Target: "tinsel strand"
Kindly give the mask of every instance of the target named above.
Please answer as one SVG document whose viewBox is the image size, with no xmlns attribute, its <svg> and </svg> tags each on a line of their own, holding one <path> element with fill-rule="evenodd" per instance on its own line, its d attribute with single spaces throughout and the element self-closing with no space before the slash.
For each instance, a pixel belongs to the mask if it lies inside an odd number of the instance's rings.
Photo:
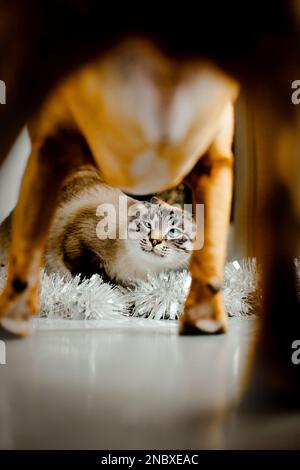
<svg viewBox="0 0 300 470">
<path fill-rule="evenodd" d="M 40 318 L 56 318 L 84 320 L 95 320 L 120 318 L 120 315 L 130 315 L 141 318 L 174 320 L 178 319 L 183 310 L 184 303 L 189 291 L 191 280 L 190 273 L 185 270 L 180 272 L 173 272 L 148 275 L 148 279 L 135 282 L 125 288 L 112 285 L 103 281 L 99 275 L 95 275 L 81 283 L 79 276 L 72 278 L 71 276 L 61 277 L 57 274 L 51 274 L 41 273 Z M 223 291 L 225 307 L 229 316 L 243 316 L 257 313 L 261 297 L 259 278 L 255 259 L 246 259 L 241 261 L 228 262 L 225 267 Z M 300 262 L 298 258 L 295 262 L 297 273 L 298 289 L 300 293 Z M 0 290 L 2 290 L 6 274 L 3 267 L 0 271 Z"/>
</svg>

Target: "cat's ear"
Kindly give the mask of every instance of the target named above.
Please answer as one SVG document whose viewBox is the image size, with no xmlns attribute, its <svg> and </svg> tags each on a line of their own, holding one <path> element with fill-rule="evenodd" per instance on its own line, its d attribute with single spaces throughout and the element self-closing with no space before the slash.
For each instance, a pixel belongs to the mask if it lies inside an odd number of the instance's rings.
<svg viewBox="0 0 300 470">
<path fill-rule="evenodd" d="M 160 204 L 162 202 L 158 197 L 154 196 L 153 196 L 150 201 L 152 204 Z"/>
</svg>

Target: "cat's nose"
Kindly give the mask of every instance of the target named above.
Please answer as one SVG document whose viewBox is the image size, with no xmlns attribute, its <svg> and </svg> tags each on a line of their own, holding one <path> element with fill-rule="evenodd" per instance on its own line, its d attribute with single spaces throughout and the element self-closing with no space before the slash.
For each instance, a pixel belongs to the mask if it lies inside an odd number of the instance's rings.
<svg viewBox="0 0 300 470">
<path fill-rule="evenodd" d="M 161 240 L 157 239 L 152 239 L 151 237 L 150 241 L 152 245 L 152 246 L 156 246 L 157 244 L 161 243 Z"/>
</svg>

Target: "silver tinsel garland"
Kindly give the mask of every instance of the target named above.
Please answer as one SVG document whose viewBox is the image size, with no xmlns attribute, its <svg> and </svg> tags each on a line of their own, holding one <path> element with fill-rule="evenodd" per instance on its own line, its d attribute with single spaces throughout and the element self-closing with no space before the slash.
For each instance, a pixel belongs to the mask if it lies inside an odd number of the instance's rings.
<svg viewBox="0 0 300 470">
<path fill-rule="evenodd" d="M 119 318 L 123 315 L 156 319 L 165 319 L 176 320 L 180 316 L 191 282 L 191 277 L 188 271 L 182 271 L 149 275 L 147 281 L 139 281 L 126 288 L 122 287 L 116 287 L 104 282 L 99 275 L 95 275 L 81 283 L 79 277 L 73 278 L 69 276 L 63 278 L 56 274 L 48 275 L 42 271 L 41 304 L 40 317 L 53 319 L 96 320 Z M 256 313 L 260 298 L 260 292 L 255 259 L 228 262 L 225 267 L 224 285 L 223 290 L 225 306 L 229 316 L 241 316 Z M 3 268 L 0 272 L 0 291 L 3 286 L 5 278 L 5 272 Z M 297 259 L 296 264 L 298 279 L 300 279 L 300 263 Z"/>
<path fill-rule="evenodd" d="M 57 274 L 48 274 L 42 273 L 42 281 L 40 307 L 40 317 L 69 319 L 80 320 L 112 319 L 121 314 L 128 314 L 128 308 L 123 299 L 123 296 L 120 290 L 103 281 L 97 274 L 81 282 L 79 276 L 62 278 Z"/>
<path fill-rule="evenodd" d="M 184 302 L 189 290 L 191 282 L 191 277 L 188 271 L 185 270 L 180 272 L 161 273 L 153 275 L 149 275 L 147 281 L 143 281 L 135 282 L 132 286 L 128 287 L 124 293 L 127 304 L 131 306 L 131 315 L 137 317 L 145 317 L 155 319 L 169 319 L 174 320 L 178 318 L 182 311 Z"/>
</svg>

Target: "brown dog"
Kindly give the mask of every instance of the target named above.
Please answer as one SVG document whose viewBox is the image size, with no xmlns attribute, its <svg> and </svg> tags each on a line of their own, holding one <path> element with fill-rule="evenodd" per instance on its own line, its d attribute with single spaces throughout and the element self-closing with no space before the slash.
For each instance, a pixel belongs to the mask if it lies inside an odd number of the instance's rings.
<svg viewBox="0 0 300 470">
<path fill-rule="evenodd" d="M 97 32 L 93 18 L 96 2 L 88 2 L 80 20 L 71 15 L 74 24 L 89 25 L 93 34 L 81 35 L 84 45 L 95 45 L 91 50 L 73 47 L 69 57 L 64 56 L 63 45 L 69 43 L 70 37 L 60 36 L 63 46 L 48 45 L 50 52 L 42 71 L 54 63 L 54 69 L 30 95 L 34 98 L 28 108 L 35 110 L 48 89 L 52 91 L 31 126 L 33 148 L 15 215 L 10 267 L 6 286 L 0 301 L 1 323 L 6 328 L 20 333 L 25 332 L 29 316 L 37 310 L 38 273 L 47 232 L 61 182 L 72 169 L 92 158 L 100 167 L 108 182 L 134 192 L 161 190 L 176 183 L 186 176 L 192 184 L 195 202 L 204 202 L 206 207 L 205 248 L 194 254 L 192 262 L 193 283 L 181 323 L 181 332 L 220 332 L 226 330 L 226 320 L 219 292 L 225 253 L 226 230 L 231 195 L 232 163 L 231 144 L 233 129 L 232 102 L 237 94 L 237 82 L 247 89 L 251 97 L 256 118 L 258 150 L 263 155 L 259 185 L 259 210 L 255 229 L 259 232 L 259 253 L 263 263 L 264 281 L 264 322 L 257 362 L 268 374 L 267 383 L 280 392 L 290 383 L 292 391 L 299 389 L 299 375 L 291 363 L 291 347 L 296 330 L 300 331 L 299 304 L 296 293 L 293 260 L 299 224 L 299 201 L 296 191 L 299 173 L 297 132 L 299 125 L 297 109 L 290 102 L 290 86 L 299 73 L 297 10 L 287 2 L 279 2 L 271 15 L 255 2 L 247 12 L 252 23 L 250 28 L 242 22 L 233 22 L 229 8 L 218 23 L 215 11 L 207 9 L 202 12 L 209 25 L 222 39 L 217 41 L 202 28 L 197 27 L 191 10 L 187 14 L 191 32 L 177 40 L 180 22 L 167 33 L 159 23 L 154 33 L 145 18 L 134 19 L 118 32 L 113 21 L 113 30 Z M 11 76 L 30 76 L 31 67 L 40 64 L 33 39 L 29 44 L 29 63 L 20 70 L 18 60 L 8 65 L 7 81 L 16 92 L 17 98 L 25 94 L 24 84 Z M 8 132 L 1 149 L 6 148 L 25 115 L 24 108 L 16 103 L 10 110 L 12 118 L 4 123 Z M 124 42 L 121 38 L 129 33 L 140 34 L 141 28 L 145 36 L 161 44 L 173 54 L 166 54 L 142 41 Z M 100 52 L 99 58 L 68 78 L 54 91 L 53 84 L 68 71 Z M 222 66 L 226 73 L 200 58 L 207 57 Z M 32 33 L 45 39 L 38 25 Z M 49 25 L 43 15 L 44 26 L 51 37 Z M 283 321 L 282 310 L 287 313 Z"/>
<path fill-rule="evenodd" d="M 0 302 L 2 327 L 24 335 L 27 321 L 38 310 L 39 270 L 45 241 L 60 185 L 69 172 L 80 163 L 88 163 L 92 157 L 107 183 L 136 194 L 162 191 L 179 183 L 205 153 L 205 170 L 202 176 L 200 165 L 189 177 L 194 193 L 194 202 L 205 204 L 205 243 L 203 249 L 194 252 L 191 265 L 193 282 L 181 324 L 181 332 L 190 327 L 209 333 L 226 331 L 226 317 L 220 293 L 225 257 L 227 230 L 231 200 L 232 176 L 233 101 L 237 94 L 237 84 L 208 63 L 172 61 L 144 42 L 133 41 L 123 43 L 96 62 L 92 63 L 67 80 L 49 97 L 42 110 L 31 126 L 32 150 L 14 219 L 10 267 L 6 286 Z M 88 150 L 75 151 L 81 140 Z"/>
</svg>

